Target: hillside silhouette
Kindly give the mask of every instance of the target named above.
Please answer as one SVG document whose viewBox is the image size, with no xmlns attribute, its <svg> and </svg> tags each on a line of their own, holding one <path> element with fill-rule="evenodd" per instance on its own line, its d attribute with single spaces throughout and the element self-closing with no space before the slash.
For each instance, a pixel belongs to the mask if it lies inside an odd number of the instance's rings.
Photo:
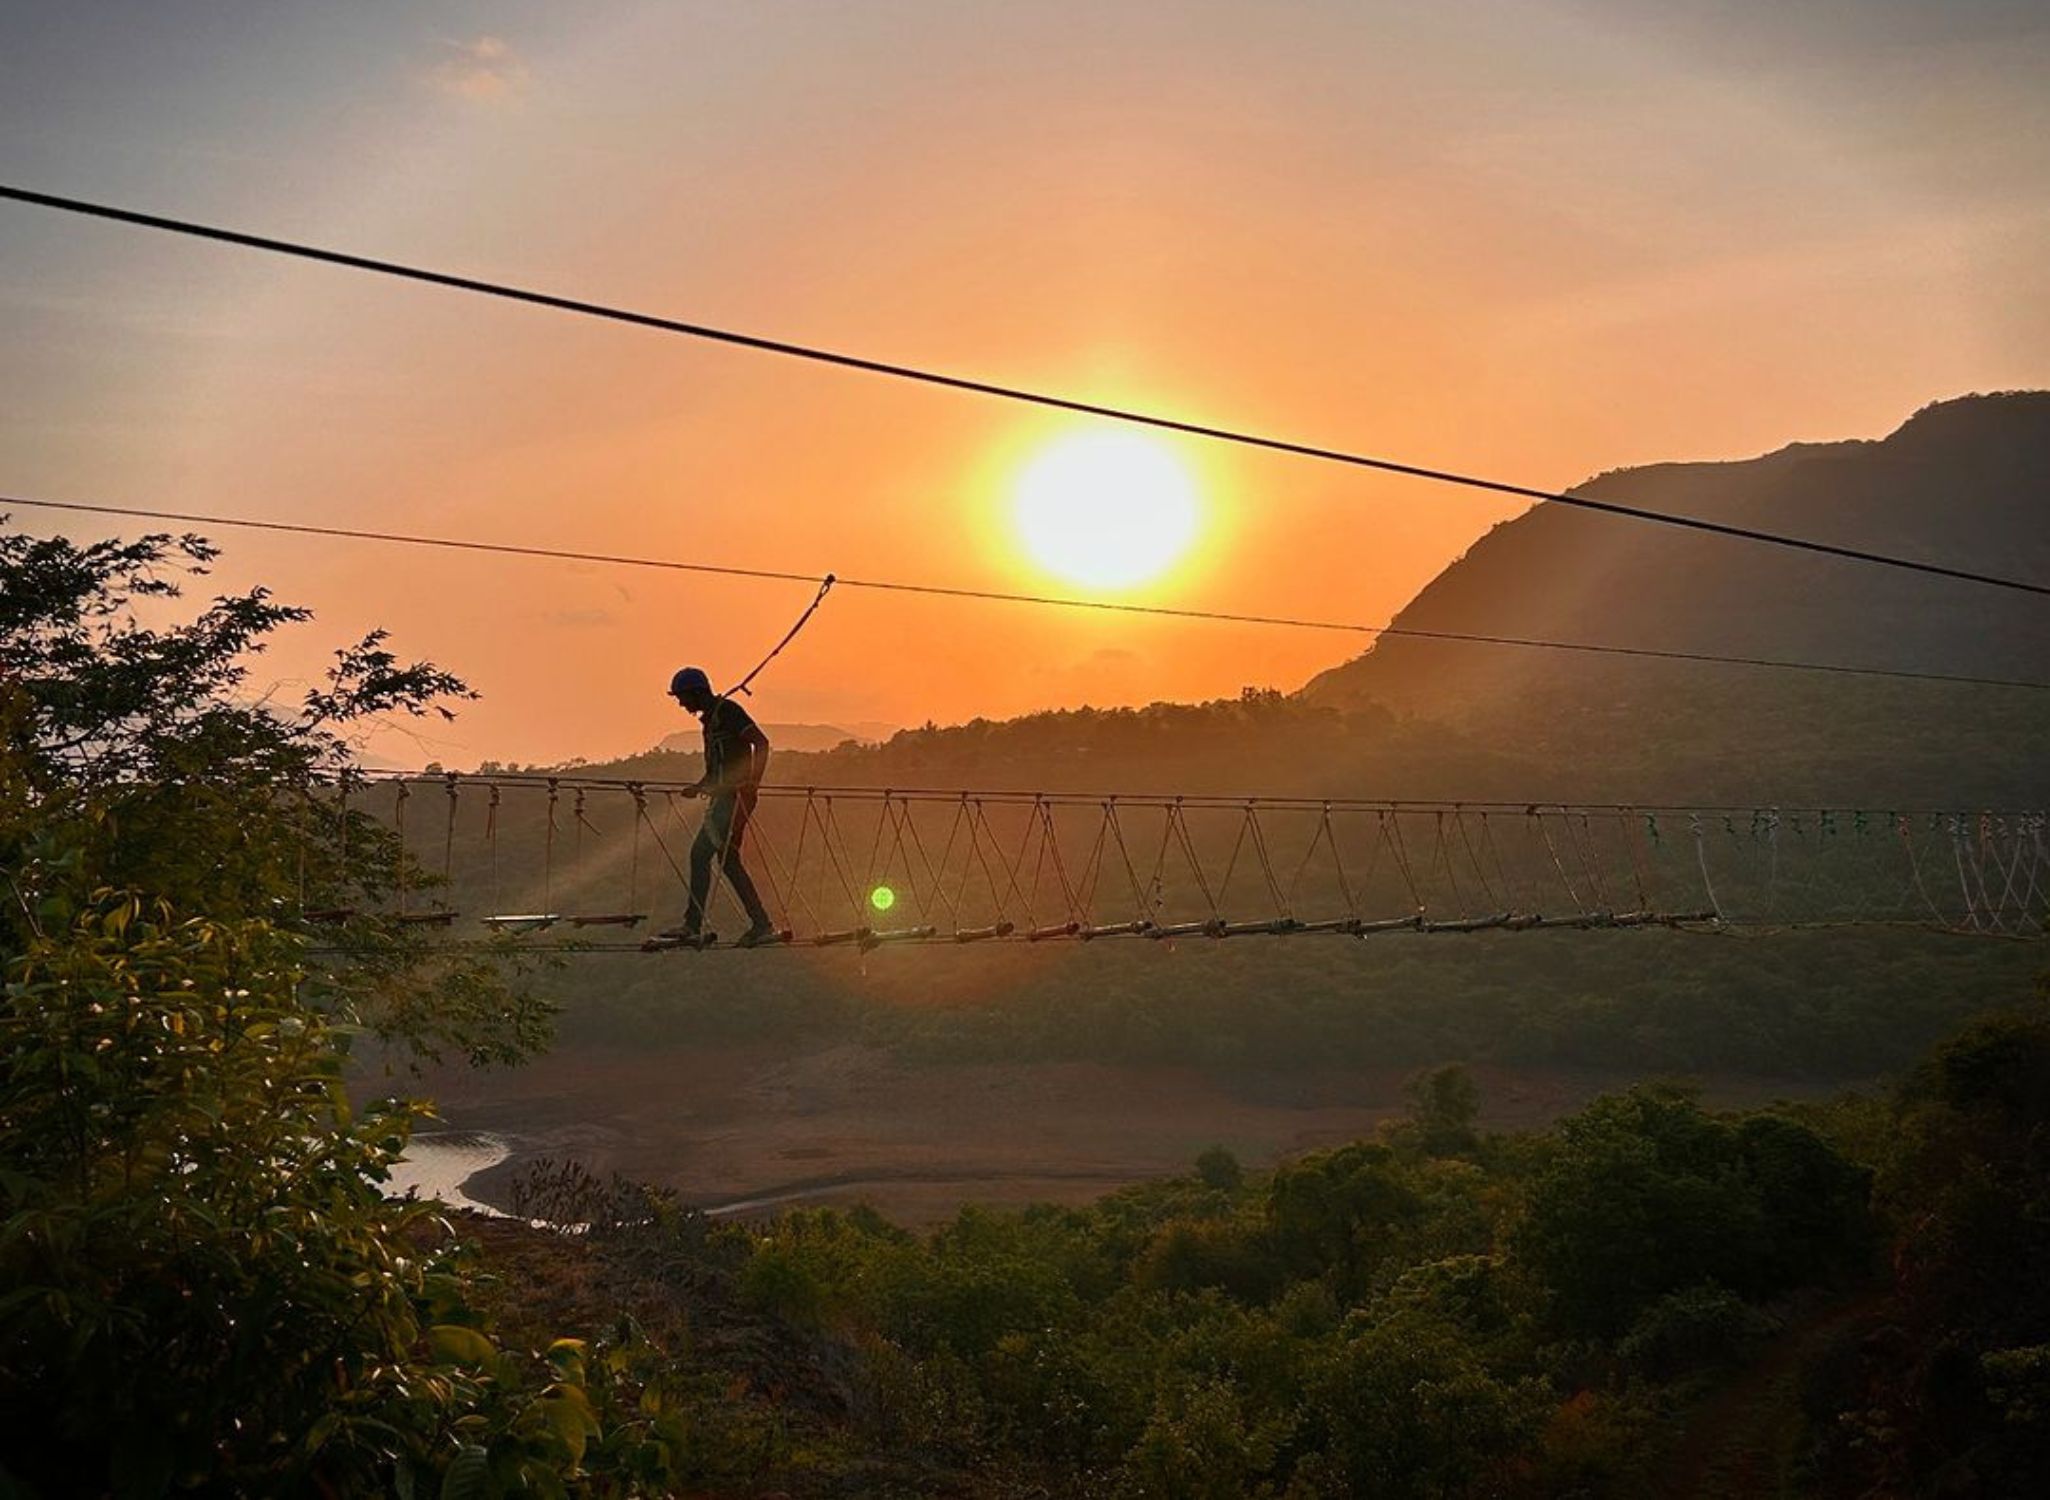
<svg viewBox="0 0 2050 1500">
<path fill-rule="evenodd" d="M 1392 637 L 1304 688 L 1305 702 L 1341 710 L 1379 702 L 1486 743 L 1517 745 L 1533 759 L 1571 765 L 1578 790 L 1624 797 L 2028 803 L 2041 797 L 2039 744 L 2050 725 L 2050 693 L 1659 662 Z M 1420 593 L 1394 622 L 1409 629 L 1493 633 L 1998 677 L 2043 678 L 2050 659 L 2050 612 L 2040 599 L 1942 578 L 1808 555 L 1542 504 L 1491 531 Z M 1664 464 L 1603 474 L 1573 492 L 2024 579 L 2050 578 L 2042 477 L 2050 463 L 2050 392 L 1968 397 L 1925 407 L 1885 440 L 1794 445 L 1746 462 Z"/>
</svg>

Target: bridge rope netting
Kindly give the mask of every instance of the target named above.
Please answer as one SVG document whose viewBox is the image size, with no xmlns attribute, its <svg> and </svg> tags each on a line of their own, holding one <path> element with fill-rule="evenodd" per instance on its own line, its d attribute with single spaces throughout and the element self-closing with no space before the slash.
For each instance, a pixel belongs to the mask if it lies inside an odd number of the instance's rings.
<svg viewBox="0 0 2050 1500">
<path fill-rule="evenodd" d="M 777 926 L 774 945 L 870 949 L 886 945 L 1180 940 L 1651 928 L 1746 932 L 1880 923 L 2016 940 L 2050 932 L 2050 844 L 2042 811 L 1743 809 L 821 787 L 763 787 L 741 850 Z M 394 890 L 300 912 L 308 924 L 387 921 L 519 946 L 570 951 L 660 951 L 687 946 L 667 930 L 681 919 L 700 804 L 684 784 L 544 774 L 367 773 L 308 791 L 313 817 L 366 818 L 397 840 L 400 871 Z M 733 935 L 747 927 L 722 879 L 715 879 L 706 929 Z"/>
</svg>

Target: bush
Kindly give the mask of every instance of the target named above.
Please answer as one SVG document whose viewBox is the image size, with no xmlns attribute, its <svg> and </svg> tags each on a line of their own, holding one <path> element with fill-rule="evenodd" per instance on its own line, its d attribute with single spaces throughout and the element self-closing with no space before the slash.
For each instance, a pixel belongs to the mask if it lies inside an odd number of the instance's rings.
<svg viewBox="0 0 2050 1500">
<path fill-rule="evenodd" d="M 1244 1177 L 1243 1168 L 1234 1154 L 1222 1145 L 1213 1145 L 1198 1155 L 1195 1165 L 1198 1178 L 1207 1187 L 1220 1192 L 1235 1193 L 1242 1187 Z"/>
<path fill-rule="evenodd" d="M 1617 1346 L 1618 1356 L 1633 1370 L 1655 1380 L 1667 1380 L 1684 1373 L 1733 1364 L 1745 1357 L 1774 1326 L 1772 1320 L 1727 1289 L 1713 1284 L 1705 1284 L 1665 1295 L 1643 1311 Z"/>
<path fill-rule="evenodd" d="M 207 1479 L 238 1489 L 372 1485 L 403 1457 L 422 1455 L 447 1416 L 448 1394 L 421 1371 L 422 1306 L 435 1265 L 408 1237 L 425 1210 L 388 1201 L 377 1187 L 405 1142 L 413 1111 L 399 1106 L 353 1118 L 343 1088 L 341 1038 L 295 1002 L 298 944 L 261 922 L 205 923 L 108 892 L 75 912 L 46 897 L 38 921 L 49 930 L 8 963 L 0 1026 L 0 1211 L 0 1285 L 0 1444 L 28 1476 L 85 1490 L 145 1493 Z"/>
</svg>

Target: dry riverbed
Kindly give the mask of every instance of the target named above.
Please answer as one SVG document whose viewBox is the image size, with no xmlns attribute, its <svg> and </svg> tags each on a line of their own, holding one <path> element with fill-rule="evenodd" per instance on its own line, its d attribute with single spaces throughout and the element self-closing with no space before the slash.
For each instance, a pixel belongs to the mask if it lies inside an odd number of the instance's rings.
<svg viewBox="0 0 2050 1500">
<path fill-rule="evenodd" d="M 669 1186 L 698 1206 L 742 1214 L 798 1204 L 867 1202 L 898 1221 L 919 1226 L 945 1219 L 964 1203 L 1082 1202 L 1132 1182 L 1187 1171 L 1198 1151 L 1222 1143 L 1252 1167 L 1362 1136 L 1403 1111 L 1405 1072 L 1364 1070 L 1223 1079 L 1194 1070 L 1078 1064 L 938 1065 L 905 1062 L 886 1050 L 843 1045 L 799 1053 L 767 1046 L 638 1050 L 562 1049 L 514 1070 L 443 1069 L 408 1087 L 438 1102 L 444 1130 L 483 1133 L 506 1143 L 508 1156 L 455 1184 L 469 1196 L 504 1208 L 514 1175 L 537 1158 L 574 1159 L 590 1170 Z M 1590 1073 L 1512 1071 L 1477 1067 L 1486 1124 L 1499 1129 L 1540 1125 L 1629 1080 Z M 1814 1083 L 1758 1078 L 1703 1079 L 1709 1101 L 1736 1106 L 1819 1091 Z"/>
</svg>

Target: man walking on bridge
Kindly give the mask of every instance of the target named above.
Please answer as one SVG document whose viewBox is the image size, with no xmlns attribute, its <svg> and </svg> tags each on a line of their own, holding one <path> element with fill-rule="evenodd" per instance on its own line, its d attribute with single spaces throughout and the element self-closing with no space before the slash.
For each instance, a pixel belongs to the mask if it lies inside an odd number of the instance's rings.
<svg viewBox="0 0 2050 1500">
<path fill-rule="evenodd" d="M 740 703 L 713 692 L 707 675 L 697 667 L 684 667 L 670 681 L 669 694 L 685 710 L 699 716 L 703 727 L 705 773 L 688 791 L 709 799 L 701 826 L 691 848 L 688 904 L 682 926 L 669 934 L 693 945 L 701 942 L 714 862 L 718 864 L 752 924 L 735 945 L 750 948 L 774 941 L 778 933 L 744 865 L 741 850 L 744 833 L 755 807 L 771 749 L 767 737 Z"/>
</svg>

